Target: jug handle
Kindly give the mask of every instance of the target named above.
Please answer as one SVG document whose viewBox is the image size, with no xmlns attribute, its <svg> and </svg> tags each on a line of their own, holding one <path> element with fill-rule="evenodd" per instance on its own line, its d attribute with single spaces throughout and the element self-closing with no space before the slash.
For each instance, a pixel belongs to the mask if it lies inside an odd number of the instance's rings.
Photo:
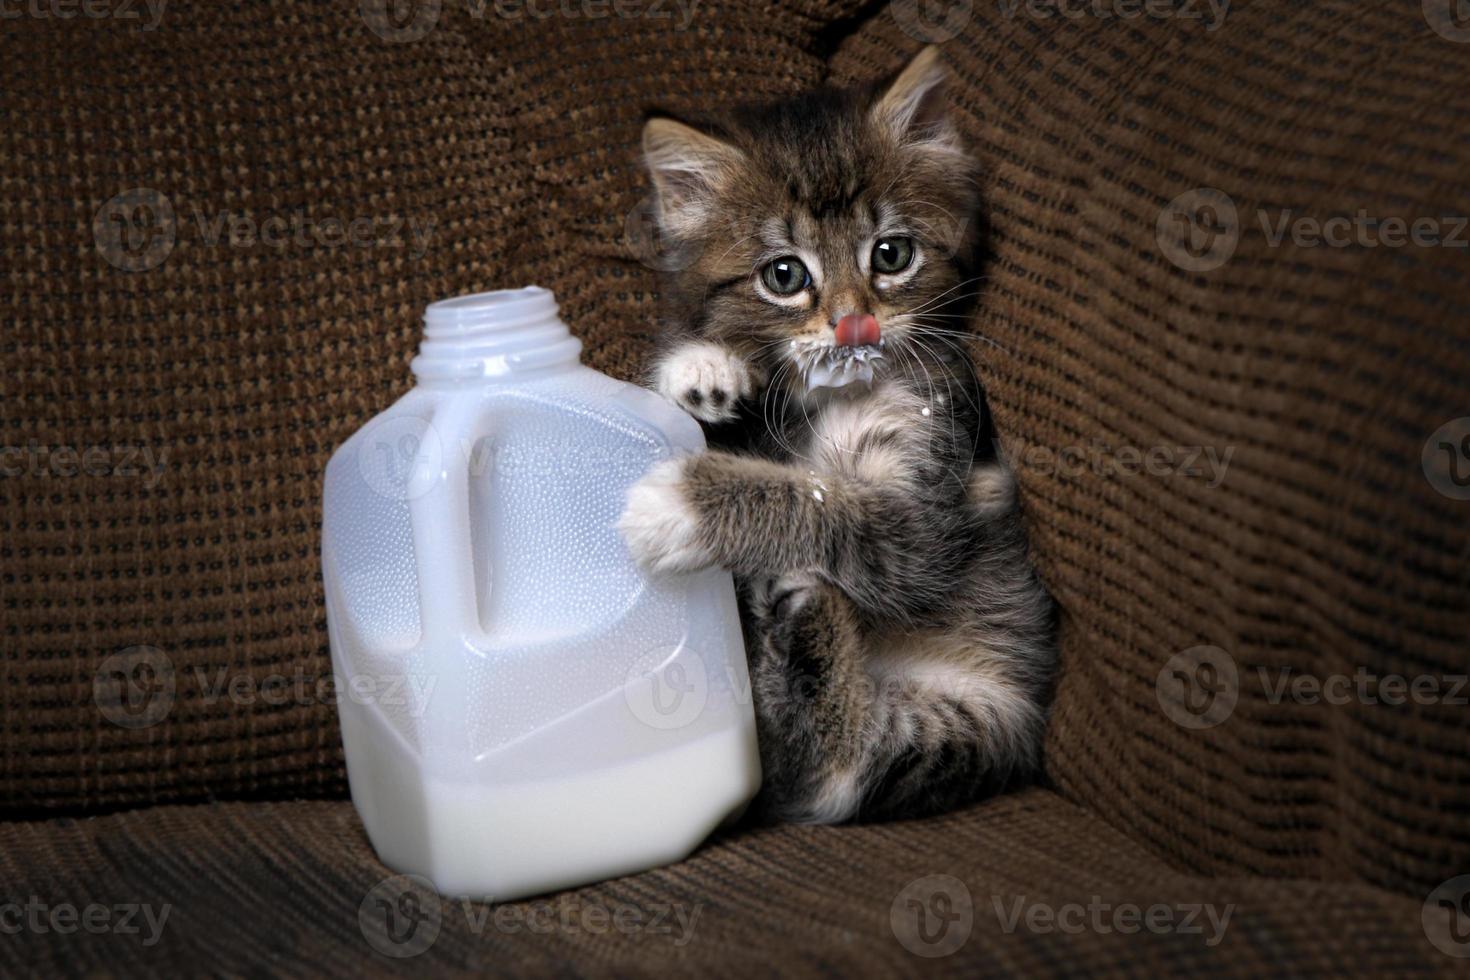
<svg viewBox="0 0 1470 980">
<path fill-rule="evenodd" d="M 477 587 L 474 568 L 469 492 L 470 488 L 469 455 L 464 448 L 477 442 L 484 418 L 482 405 L 451 401 L 435 411 L 428 426 L 434 438 L 422 440 L 415 468 L 415 480 L 423 481 L 414 487 L 408 498 L 419 590 L 420 618 L 425 649 L 460 649 L 480 633 Z"/>
</svg>

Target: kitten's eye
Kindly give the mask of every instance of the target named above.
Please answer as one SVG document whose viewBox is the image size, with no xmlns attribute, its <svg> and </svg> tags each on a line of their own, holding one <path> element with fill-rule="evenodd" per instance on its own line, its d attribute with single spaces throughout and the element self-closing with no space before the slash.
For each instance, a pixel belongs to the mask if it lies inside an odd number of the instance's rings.
<svg viewBox="0 0 1470 980">
<path fill-rule="evenodd" d="M 912 240 L 906 237 L 883 238 L 876 242 L 872 251 L 871 264 L 874 271 L 883 274 L 891 274 L 899 272 L 908 267 L 912 260 L 914 251 Z"/>
<path fill-rule="evenodd" d="M 778 296 L 794 295 L 811 284 L 811 278 L 805 265 L 795 257 L 788 256 L 774 260 L 765 266 L 761 273 L 762 280 L 765 286 Z"/>
</svg>

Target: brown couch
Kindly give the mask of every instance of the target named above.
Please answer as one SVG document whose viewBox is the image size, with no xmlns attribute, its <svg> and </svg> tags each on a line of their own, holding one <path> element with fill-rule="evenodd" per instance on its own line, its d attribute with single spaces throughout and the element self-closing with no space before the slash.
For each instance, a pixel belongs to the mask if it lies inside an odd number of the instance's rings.
<svg viewBox="0 0 1470 980">
<path fill-rule="evenodd" d="M 1463 972 L 1469 947 L 1470 798 L 1468 441 L 1470 258 L 1454 218 L 1470 209 L 1470 31 L 1438 0 L 1236 3 L 1218 23 L 1206 2 L 1067 2 L 1064 16 L 1038 1 L 718 3 L 337 0 L 330 3 L 168 4 L 156 21 L 144 5 L 14 5 L 0 22 L 0 352 L 0 707 L 4 722 L 0 838 L 0 972 L 50 974 L 467 972 L 986 973 L 1401 975 Z M 675 866 L 531 902 L 462 906 L 385 879 L 347 800 L 319 579 L 320 473 L 332 448 L 405 390 L 424 303 L 461 292 L 534 282 L 554 288 L 593 365 L 632 378 L 650 344 L 656 287 L 639 218 L 638 117 L 648 104 L 695 108 L 887 73 L 926 40 L 944 40 L 960 122 L 982 164 L 991 253 L 976 345 L 1004 449 L 1017 466 L 1037 561 L 1065 614 L 1045 784 L 934 820 L 857 827 L 736 830 Z M 1443 243 L 1394 244 L 1394 219 L 1428 221 Z"/>
</svg>

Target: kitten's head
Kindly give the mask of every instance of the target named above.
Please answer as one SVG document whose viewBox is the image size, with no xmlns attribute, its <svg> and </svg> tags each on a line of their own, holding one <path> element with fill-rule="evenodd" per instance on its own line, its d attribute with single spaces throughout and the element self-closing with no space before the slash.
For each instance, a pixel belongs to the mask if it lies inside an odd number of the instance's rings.
<svg viewBox="0 0 1470 980">
<path fill-rule="evenodd" d="M 705 337 L 721 341 L 761 364 L 775 380 L 807 386 L 815 365 L 867 360 L 881 371 L 897 369 L 909 354 L 952 346 L 949 336 L 965 327 L 954 307 L 972 293 L 965 280 L 974 234 L 974 169 L 948 116 L 942 95 L 946 73 L 936 48 L 930 47 L 885 85 L 850 91 L 821 90 L 773 105 L 738 110 L 720 122 L 699 127 L 658 115 L 646 123 L 642 144 L 656 190 L 656 215 L 661 231 L 693 260 L 670 275 L 667 287 L 677 315 Z"/>
</svg>

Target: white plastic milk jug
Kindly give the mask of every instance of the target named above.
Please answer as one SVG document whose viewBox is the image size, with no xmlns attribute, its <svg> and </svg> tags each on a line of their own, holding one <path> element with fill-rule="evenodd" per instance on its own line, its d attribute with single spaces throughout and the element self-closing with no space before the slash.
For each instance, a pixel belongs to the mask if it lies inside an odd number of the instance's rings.
<svg viewBox="0 0 1470 980">
<path fill-rule="evenodd" d="M 442 894 L 509 899 L 640 870 L 682 858 L 754 795 L 760 776 L 743 647 L 731 576 L 722 570 L 651 579 L 636 567 L 614 527 L 630 485 L 661 458 L 705 448 L 697 423 L 658 396 L 585 367 L 549 290 L 534 287 L 458 297 L 427 307 L 424 342 L 411 366 L 418 385 L 339 448 L 326 467 L 322 550 L 329 633 L 351 794 L 379 857 L 394 870 L 426 876 Z"/>
</svg>

